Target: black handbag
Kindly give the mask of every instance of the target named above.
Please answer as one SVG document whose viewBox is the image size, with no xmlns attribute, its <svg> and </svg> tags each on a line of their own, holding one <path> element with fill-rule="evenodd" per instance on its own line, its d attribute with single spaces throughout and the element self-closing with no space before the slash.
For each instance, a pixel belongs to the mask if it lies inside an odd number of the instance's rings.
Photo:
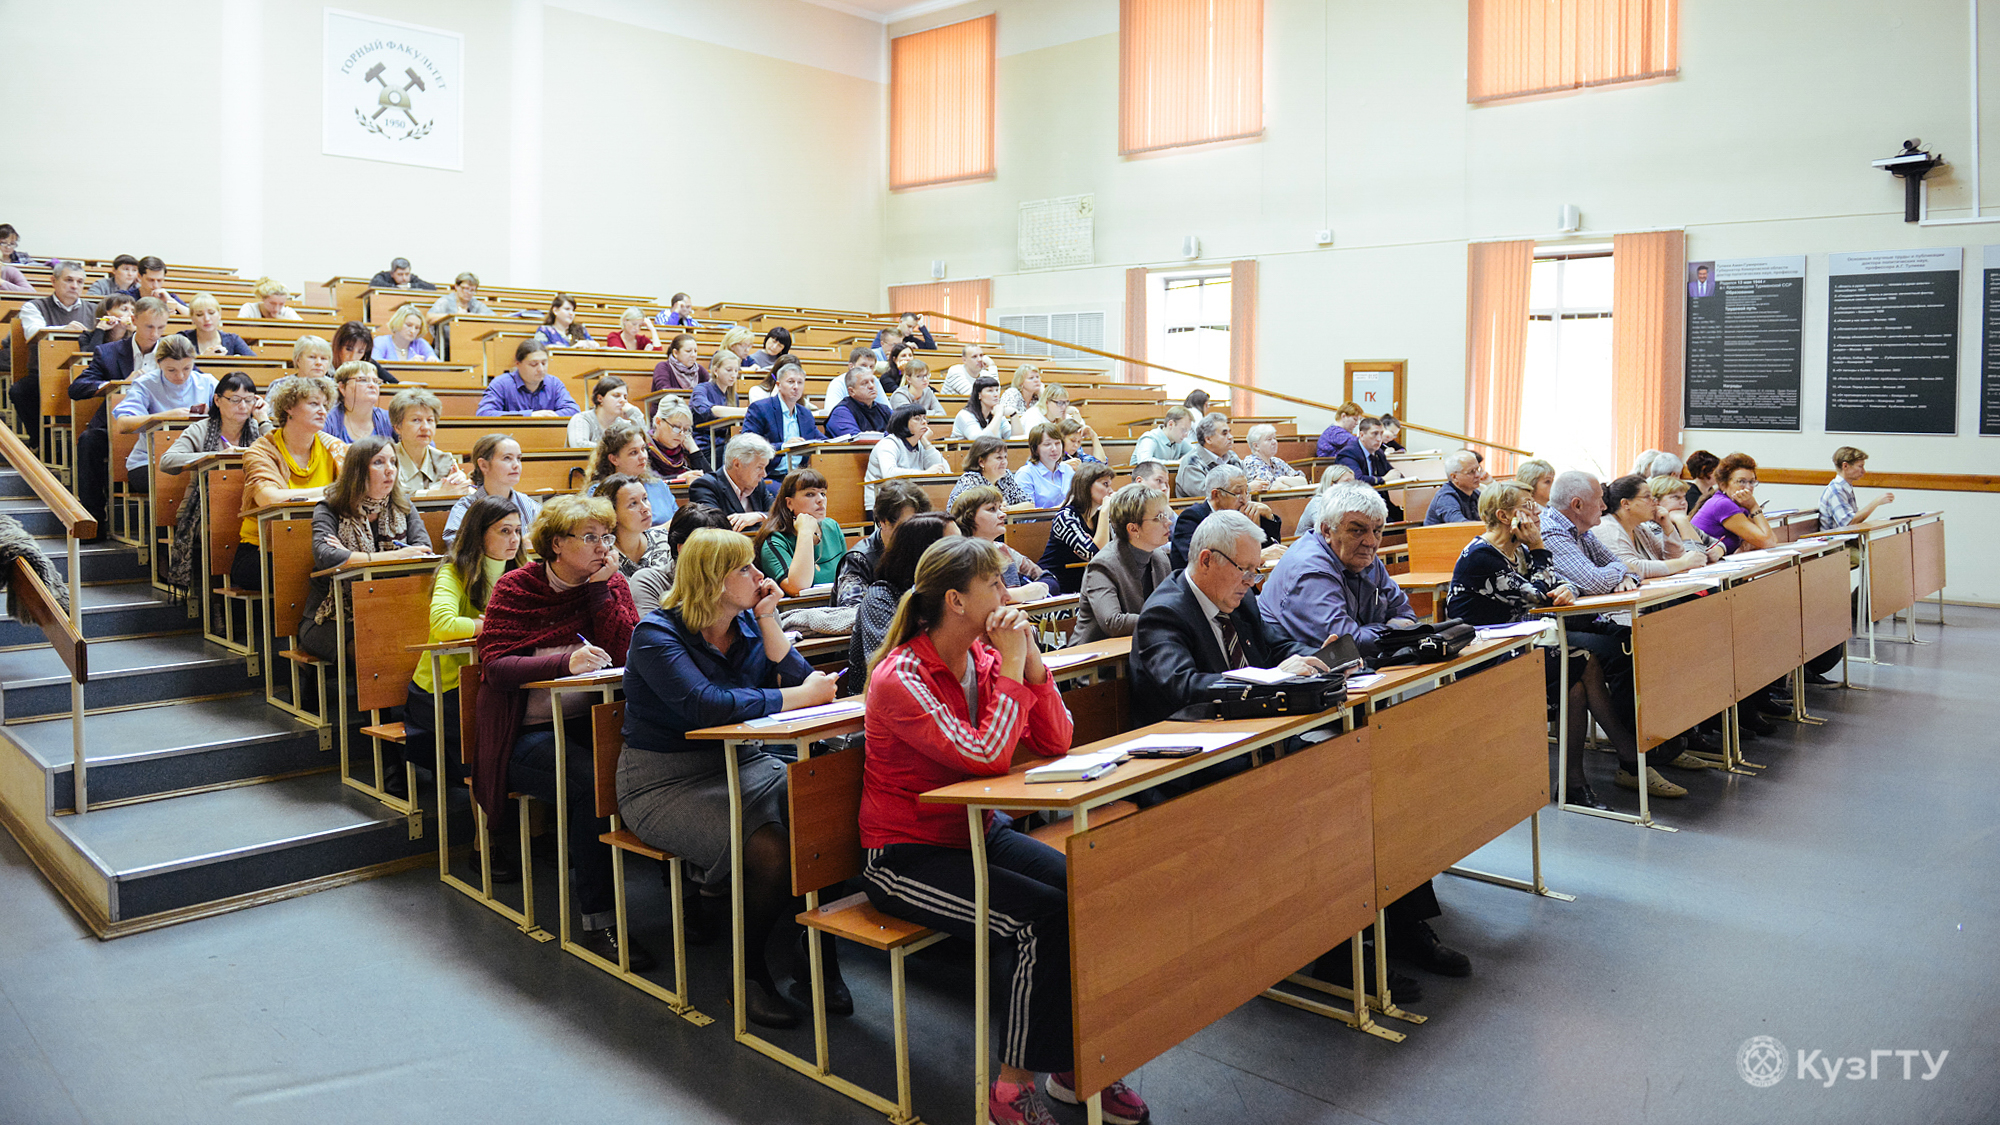
<svg viewBox="0 0 2000 1125">
<path fill-rule="evenodd" d="M 1345 700 L 1346 676 L 1345 672 L 1319 676 L 1293 677 L 1271 684 L 1262 684 L 1226 679 L 1196 691 L 1194 701 L 1173 715 L 1178 720 L 1235 719 L 1318 713 L 1340 706 Z"/>
<path fill-rule="evenodd" d="M 1477 638 L 1477 630 L 1459 619 L 1449 619 L 1436 623 L 1422 623 L 1409 627 L 1386 630 L 1376 639 L 1380 656 L 1375 663 L 1379 666 L 1425 664 L 1443 662 L 1456 656 Z"/>
</svg>

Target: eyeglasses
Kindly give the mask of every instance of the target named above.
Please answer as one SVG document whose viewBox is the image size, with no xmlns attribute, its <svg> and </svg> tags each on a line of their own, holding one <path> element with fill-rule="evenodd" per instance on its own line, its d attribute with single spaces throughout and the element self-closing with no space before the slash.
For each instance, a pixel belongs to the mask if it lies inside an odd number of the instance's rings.
<svg viewBox="0 0 2000 1125">
<path fill-rule="evenodd" d="M 615 545 L 616 538 L 614 533 L 606 533 L 601 535 L 588 534 L 574 535 L 568 536 L 583 542 L 592 547 L 603 545 Z"/>
<path fill-rule="evenodd" d="M 1258 564 L 1246 566 L 1237 562 L 1229 555 L 1220 551 L 1213 551 L 1212 556 L 1227 562 L 1238 571 L 1239 581 L 1246 583 L 1254 581 L 1258 570 Z"/>
<path fill-rule="evenodd" d="M 1156 522 L 1170 526 L 1174 523 L 1175 517 L 1171 510 L 1163 510 L 1148 518 L 1148 522 Z"/>
<path fill-rule="evenodd" d="M 1248 495 L 1247 489 L 1243 490 L 1225 490 L 1222 494 L 1241 500 L 1247 499 Z"/>
<path fill-rule="evenodd" d="M 228 395 L 220 398 L 220 402 L 236 406 L 254 405 L 258 400 L 255 396 L 237 395 Z"/>
</svg>

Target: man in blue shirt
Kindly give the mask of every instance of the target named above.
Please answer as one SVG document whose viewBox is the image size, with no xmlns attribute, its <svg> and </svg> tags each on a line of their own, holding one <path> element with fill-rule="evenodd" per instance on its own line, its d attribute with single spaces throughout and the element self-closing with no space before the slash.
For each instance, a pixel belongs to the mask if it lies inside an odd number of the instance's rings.
<svg viewBox="0 0 2000 1125">
<path fill-rule="evenodd" d="M 1425 525 L 1470 521 L 1478 522 L 1478 493 L 1485 476 L 1477 457 L 1468 450 L 1457 450 L 1442 459 L 1448 483 L 1437 491 L 1424 518 Z"/>
<path fill-rule="evenodd" d="M 475 412 L 480 416 L 525 415 L 536 417 L 568 417 L 579 413 L 579 408 L 560 380 L 548 377 L 548 356 L 542 344 L 530 338 L 517 347 L 515 368 L 491 381 Z"/>
</svg>

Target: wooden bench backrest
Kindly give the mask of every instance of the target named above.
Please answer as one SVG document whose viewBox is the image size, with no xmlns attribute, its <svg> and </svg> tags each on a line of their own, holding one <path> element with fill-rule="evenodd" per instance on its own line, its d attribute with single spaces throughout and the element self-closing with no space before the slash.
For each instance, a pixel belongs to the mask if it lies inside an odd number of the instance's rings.
<svg viewBox="0 0 2000 1125">
<path fill-rule="evenodd" d="M 788 766 L 789 822 L 792 842 L 793 894 L 799 896 L 860 875 L 863 857 L 858 826 L 865 752 L 851 749 L 827 754 L 818 754 Z"/>
<path fill-rule="evenodd" d="M 150 487 L 153 493 L 154 527 L 174 528 L 181 505 L 186 501 L 193 475 L 187 473 L 169 474 L 155 471 L 151 475 Z M 150 465 L 157 467 L 163 454 L 178 436 L 177 432 L 162 428 L 147 433 L 150 444 Z"/>
<path fill-rule="evenodd" d="M 862 480 L 873 444 L 854 447 L 836 447 L 815 452 L 809 465 L 828 480 L 828 516 L 845 526 L 862 522 L 863 505 Z"/>
<path fill-rule="evenodd" d="M 1039 563 L 1051 535 L 1054 513 L 1038 513 L 1031 515 L 1020 513 L 1010 513 L 1004 536 L 1007 545 L 1030 560 Z M 1054 576 L 1050 575 L 1051 589 L 1054 590 Z"/>
<path fill-rule="evenodd" d="M 470 662 L 460 667 L 459 712 L 461 762 L 469 768 L 476 758 L 478 715 L 477 700 L 483 685 L 483 674 L 479 664 Z"/>
<path fill-rule="evenodd" d="M 353 607 L 355 627 L 352 631 L 359 710 L 375 711 L 404 705 L 415 666 L 408 647 L 428 641 L 429 605 L 435 573 L 418 573 L 383 579 L 351 581 L 347 592 Z"/>
<path fill-rule="evenodd" d="M 449 509 L 443 508 L 421 509 L 420 514 L 430 539 L 433 551 L 441 555 L 450 553 L 444 542 L 444 531 L 448 521 Z"/>
<path fill-rule="evenodd" d="M 1483 525 L 1477 522 L 1463 521 L 1444 524 L 1411 527 L 1407 530 L 1408 558 L 1410 571 L 1421 572 L 1451 571 L 1455 568 L 1456 560 L 1467 544 L 1484 530 Z"/>
<path fill-rule="evenodd" d="M 270 541 L 266 545 L 272 585 L 269 610 L 272 616 L 273 637 L 293 637 L 301 624 L 309 592 L 310 576 L 313 570 L 312 523 L 309 516 L 271 519 L 263 522 Z"/>
<path fill-rule="evenodd" d="M 618 814 L 616 783 L 618 761 L 623 749 L 622 731 L 627 701 L 617 700 L 595 705 L 591 708 L 593 732 L 594 788 L 595 817 L 604 818 Z"/>
<path fill-rule="evenodd" d="M 246 471 L 239 467 L 208 469 L 203 474 L 203 487 L 206 493 L 208 506 L 208 526 L 203 529 L 208 539 L 211 577 L 217 577 L 229 574 L 240 542 L 241 520 L 239 516 Z"/>
</svg>

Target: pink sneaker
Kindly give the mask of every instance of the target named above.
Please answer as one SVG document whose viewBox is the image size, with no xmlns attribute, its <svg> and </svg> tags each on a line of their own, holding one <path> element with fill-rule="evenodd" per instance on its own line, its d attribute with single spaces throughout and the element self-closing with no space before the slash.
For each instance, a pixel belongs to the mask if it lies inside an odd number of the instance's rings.
<svg viewBox="0 0 2000 1125">
<path fill-rule="evenodd" d="M 996 1125 L 1058 1125 L 1033 1083 L 1019 1084 L 996 1079 L 992 1084 L 989 1100 L 989 1120 Z"/>
<path fill-rule="evenodd" d="M 1143 1100 L 1122 1081 L 1116 1081 L 1102 1091 L 1101 1104 L 1104 1120 L 1119 1125 L 1138 1125 L 1149 1120 L 1149 1110 Z M 1077 1105 L 1083 1101 L 1075 1093 L 1073 1071 L 1049 1074 L 1045 1087 L 1049 1097 L 1066 1104 Z"/>
</svg>

